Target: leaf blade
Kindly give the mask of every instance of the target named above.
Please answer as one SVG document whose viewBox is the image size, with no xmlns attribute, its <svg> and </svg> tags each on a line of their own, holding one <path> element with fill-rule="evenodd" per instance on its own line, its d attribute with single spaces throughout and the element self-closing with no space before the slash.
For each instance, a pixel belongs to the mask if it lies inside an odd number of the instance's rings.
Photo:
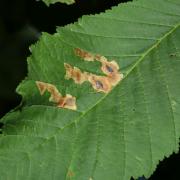
<svg viewBox="0 0 180 180">
<path fill-rule="evenodd" d="M 27 179 L 33 179 L 35 173 L 39 179 L 57 179 L 60 177 L 64 179 L 130 179 L 131 176 L 137 177 L 142 175 L 149 176 L 155 168 L 159 160 L 163 159 L 164 156 L 169 156 L 173 151 L 177 151 L 179 139 L 179 130 L 180 126 L 178 120 L 179 116 L 178 112 L 179 108 L 180 96 L 178 91 L 180 84 L 173 80 L 179 78 L 179 40 L 180 35 L 179 24 L 179 16 L 167 13 L 158 13 L 158 18 L 154 18 L 157 13 L 151 18 L 152 12 L 156 12 L 156 3 L 151 5 L 151 11 L 148 7 L 147 13 L 152 21 L 150 25 L 144 25 L 143 28 L 146 28 L 147 32 L 143 32 L 141 25 L 134 24 L 128 25 L 126 22 L 118 24 L 116 20 L 98 20 L 98 17 L 105 16 L 126 17 L 126 19 L 133 17 L 133 13 L 129 15 L 123 16 L 124 11 L 117 16 L 120 10 L 128 8 L 130 4 L 115 8 L 111 11 L 92 17 L 83 17 L 78 24 L 68 26 L 59 30 L 59 34 L 52 35 L 44 34 L 41 40 L 33 50 L 33 55 L 29 60 L 29 72 L 28 79 L 25 84 L 20 86 L 18 91 L 24 96 L 24 100 L 28 101 L 27 107 L 17 117 L 17 112 L 10 114 L 4 118 L 5 126 L 3 130 L 4 134 L 9 136 L 13 136 L 17 139 L 19 135 L 27 137 L 24 141 L 25 145 L 25 152 L 32 148 L 28 147 L 29 142 L 34 148 L 38 145 L 27 139 L 31 136 L 35 135 L 46 139 L 47 144 L 41 143 L 37 151 L 32 151 L 31 158 L 34 161 Z M 88 70 L 89 63 L 85 63 L 74 55 L 72 49 L 76 47 L 86 48 L 85 49 L 94 53 L 100 53 L 108 57 L 116 57 L 125 76 L 124 80 L 118 85 L 107 95 L 92 94 L 91 87 L 86 84 L 81 87 L 72 84 L 74 82 L 64 82 L 64 76 L 63 63 L 67 61 Z M 70 113 L 71 111 L 52 109 L 47 113 L 45 110 L 50 105 L 46 102 L 47 96 L 40 100 L 38 92 L 33 85 L 34 80 L 47 81 L 56 84 L 62 91 L 75 94 L 79 99 L 78 104 L 83 104 L 79 112 Z M 11 179 L 16 175 L 18 179 L 25 176 L 25 170 L 22 173 L 16 172 L 12 166 Z M 2 144 L 5 144 L 2 137 L 0 139 L 2 148 L 1 153 L 8 157 L 11 153 L 7 155 L 7 150 Z M 22 139 L 17 141 L 18 143 L 12 146 L 11 150 L 23 148 L 20 144 Z M 21 152 L 17 151 L 18 155 L 21 154 L 25 166 L 27 161 Z M 32 117 L 32 127 L 27 121 L 28 117 Z M 4 166 L 2 170 L 4 177 L 8 176 Z M 124 35 L 126 42 L 121 38 L 115 39 L 120 35 Z M 162 6 L 165 8 L 174 8 L 174 4 L 169 6 Z M 142 21 L 143 17 L 137 16 L 137 21 Z M 98 72 L 98 68 L 94 66 L 92 71 Z M 155 23 L 161 19 L 161 26 Z M 85 35 L 80 34 L 75 31 L 85 32 Z M 95 97 L 90 103 L 85 101 L 92 99 L 91 97 Z M 113 29 L 115 37 L 111 36 L 112 30 Z M 121 59 L 124 55 L 128 55 L 127 58 Z M 159 1 L 158 3 L 166 3 L 166 1 Z M 133 32 L 130 27 L 137 29 Z M 43 121 L 50 122 L 43 125 Z M 43 154 L 44 158 L 37 158 Z M 66 160 L 64 160 L 62 154 L 66 156 Z M 22 168 L 20 162 L 17 167 Z M 127 54 L 122 54 L 122 49 Z M 148 4 L 147 1 L 139 1 Z M 82 97 L 86 97 L 84 103 Z M 50 173 L 47 175 L 47 167 Z M 138 2 L 134 2 L 132 7 Z M 99 25 L 95 29 L 95 24 Z M 11 140 L 6 144 L 11 144 Z M 106 31 L 100 31 L 101 28 Z M 133 11 L 137 11 L 136 7 Z M 22 123 L 18 121 L 22 119 Z M 39 120 L 39 124 L 35 121 Z M 144 39 L 139 39 L 143 36 Z M 124 62 L 127 59 L 128 63 Z M 54 65 L 49 62 L 54 62 Z M 28 167 L 24 169 L 27 171 Z"/>
</svg>

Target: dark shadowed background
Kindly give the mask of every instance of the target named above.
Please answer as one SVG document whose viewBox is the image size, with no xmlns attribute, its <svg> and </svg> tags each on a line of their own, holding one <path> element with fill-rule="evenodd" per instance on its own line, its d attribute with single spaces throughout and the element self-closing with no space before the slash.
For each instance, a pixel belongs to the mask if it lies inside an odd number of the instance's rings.
<svg viewBox="0 0 180 180">
<path fill-rule="evenodd" d="M 0 118 L 6 113 L 19 104 L 22 98 L 15 93 L 15 89 L 19 83 L 26 77 L 27 71 L 26 58 L 30 55 L 29 48 L 28 50 L 29 45 L 37 41 L 41 34 L 41 32 L 45 32 L 54 33 L 57 26 L 63 26 L 70 23 L 74 22 L 83 15 L 88 14 L 93 14 L 104 11 L 104 10 L 109 8 L 122 2 L 126 2 L 128 0 L 77 0 L 76 4 L 68 6 L 64 4 L 57 3 L 48 7 L 42 2 L 38 2 L 34 0 L 1 0 L 0 3 Z M 174 155 L 160 163 L 156 171 L 149 180 L 180 180 L 180 154 Z M 4 125 L 0 123 L 0 128 Z M 145 180 L 142 176 L 141 180 Z"/>
</svg>

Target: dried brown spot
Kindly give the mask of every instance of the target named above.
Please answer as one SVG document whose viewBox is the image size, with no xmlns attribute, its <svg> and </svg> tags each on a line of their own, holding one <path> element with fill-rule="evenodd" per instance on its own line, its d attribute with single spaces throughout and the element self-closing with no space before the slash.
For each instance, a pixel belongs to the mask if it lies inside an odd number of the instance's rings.
<svg viewBox="0 0 180 180">
<path fill-rule="evenodd" d="M 86 72 L 82 72 L 79 68 L 75 67 L 72 67 L 72 66 L 66 63 L 64 64 L 66 71 L 65 79 L 73 79 L 75 83 L 80 84 L 81 84 L 86 81 L 89 81 L 94 89 L 98 92 L 102 92 L 107 93 L 112 89 L 112 87 L 116 85 L 122 80 L 123 76 L 119 71 L 119 67 L 116 61 L 107 61 L 109 60 L 105 57 L 100 55 L 94 55 L 90 53 L 79 48 L 76 48 L 75 50 L 75 54 L 80 57 L 87 61 L 93 61 L 95 60 L 100 62 L 101 64 L 101 68 L 102 72 L 107 76 L 100 76 Z"/>
<path fill-rule="evenodd" d="M 112 85 L 112 86 L 116 86 L 123 78 L 123 74 L 115 73 L 113 74 L 112 74 L 108 76 L 107 77 L 109 81 Z"/>
<path fill-rule="evenodd" d="M 102 92 L 106 93 L 110 91 L 112 86 L 109 82 L 109 78 L 105 76 L 99 76 L 85 72 L 81 72 L 81 70 L 76 67 L 72 67 L 71 65 L 67 64 L 65 64 L 66 73 L 65 78 L 68 79 L 73 79 L 75 83 L 80 84 L 81 84 L 86 81 L 90 82 L 91 83 L 93 88 L 98 92 Z"/>
<path fill-rule="evenodd" d="M 95 56 L 95 60 L 100 61 L 100 62 L 103 61 L 108 61 L 107 58 L 98 54 L 96 55 Z"/>
<path fill-rule="evenodd" d="M 51 95 L 49 99 L 50 102 L 53 102 L 57 104 L 57 107 L 69 109 L 75 110 L 77 109 L 76 102 L 76 98 L 68 94 L 67 94 L 64 98 L 55 86 L 51 84 L 38 81 L 36 81 L 36 84 L 39 90 L 41 95 L 42 95 L 46 92 L 44 91 L 48 91 Z"/>
<path fill-rule="evenodd" d="M 72 67 L 72 66 L 66 63 L 64 63 L 64 64 L 66 71 L 65 79 L 72 79 L 76 82 L 74 83 L 81 84 L 85 81 L 87 81 L 88 77 L 88 74 L 86 73 L 82 73 L 80 69 L 76 67 Z"/>
<path fill-rule="evenodd" d="M 63 96 L 61 100 L 57 105 L 58 107 L 63 108 L 75 110 L 77 109 L 76 104 L 76 98 L 68 94 L 64 97 Z"/>
<path fill-rule="evenodd" d="M 119 71 L 118 73 L 119 68 L 118 64 L 114 61 L 110 61 L 110 63 L 104 56 L 96 55 L 95 58 L 97 61 L 101 62 L 102 66 L 101 67 L 102 72 L 106 74 L 107 75 L 115 74 L 116 72 L 116 74 L 119 73 Z"/>
<path fill-rule="evenodd" d="M 75 54 L 80 57 L 84 59 L 86 61 L 94 61 L 94 55 L 90 53 L 79 48 L 75 48 Z"/>
<path fill-rule="evenodd" d="M 49 99 L 49 101 L 57 103 L 61 98 L 62 96 L 54 85 L 38 81 L 36 81 L 36 84 L 39 90 L 41 95 L 43 95 L 45 93 L 46 89 L 51 95 Z"/>
<path fill-rule="evenodd" d="M 113 86 L 117 85 L 119 81 L 120 82 L 122 80 L 123 76 L 123 74 L 119 73 L 119 65 L 115 62 L 117 61 L 108 61 L 107 58 L 103 57 L 105 56 L 96 55 L 95 58 L 97 61 L 101 62 L 102 66 L 101 67 L 102 72 L 108 76 L 106 76 L 108 79 L 109 83 Z"/>
<path fill-rule="evenodd" d="M 112 87 L 111 83 L 110 83 L 108 78 L 104 76 L 99 76 L 91 74 L 88 79 L 90 83 L 91 83 L 93 88 L 98 92 L 102 92 L 107 93 L 112 89 Z"/>
<path fill-rule="evenodd" d="M 112 67 L 108 65 L 106 65 L 105 68 L 108 73 L 113 73 L 114 71 Z"/>
</svg>

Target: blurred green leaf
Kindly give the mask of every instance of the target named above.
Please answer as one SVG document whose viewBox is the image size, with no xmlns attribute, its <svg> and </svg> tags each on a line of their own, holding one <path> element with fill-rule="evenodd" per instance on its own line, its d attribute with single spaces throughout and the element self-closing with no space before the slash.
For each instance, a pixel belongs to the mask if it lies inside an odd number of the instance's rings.
<svg viewBox="0 0 180 180">
<path fill-rule="evenodd" d="M 42 0 L 45 4 L 49 6 L 51 4 L 58 3 L 56 2 L 64 3 L 69 5 L 75 3 L 75 0 Z"/>
</svg>

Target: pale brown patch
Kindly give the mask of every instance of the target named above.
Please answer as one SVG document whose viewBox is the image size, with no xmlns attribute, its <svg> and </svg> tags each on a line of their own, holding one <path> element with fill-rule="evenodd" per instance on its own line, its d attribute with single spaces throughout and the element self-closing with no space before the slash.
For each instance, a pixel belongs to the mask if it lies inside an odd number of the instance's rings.
<svg viewBox="0 0 180 180">
<path fill-rule="evenodd" d="M 76 67 L 72 67 L 72 66 L 66 63 L 65 62 L 65 66 L 66 72 L 65 79 L 73 79 L 75 83 L 80 84 L 81 84 L 86 81 L 90 82 L 93 88 L 98 92 L 102 92 L 106 93 L 110 91 L 112 86 L 109 82 L 109 78 L 105 76 L 99 76 L 89 73 L 85 72 L 81 72 L 81 70 Z"/>
<path fill-rule="evenodd" d="M 102 92 L 107 93 L 110 91 L 111 91 L 112 87 L 115 86 L 122 80 L 123 76 L 124 75 L 119 72 L 119 65 L 114 60 L 112 61 L 107 61 L 109 60 L 105 57 L 100 55 L 94 55 L 90 53 L 79 48 L 76 48 L 75 50 L 75 54 L 80 57 L 84 59 L 86 61 L 99 61 L 101 64 L 101 71 L 107 76 L 100 76 L 90 73 L 86 72 L 82 72 L 79 68 L 75 67 L 73 67 L 70 65 L 66 63 L 64 64 L 66 71 L 65 79 L 73 79 L 75 83 L 80 84 L 84 83 L 86 81 L 90 82 L 93 88 L 98 92 Z"/>
<path fill-rule="evenodd" d="M 108 78 L 108 77 L 103 76 L 99 76 L 92 74 L 90 74 L 88 80 L 92 85 L 92 86 L 97 92 L 101 92 L 108 93 L 112 88 L 112 86 Z"/>
<path fill-rule="evenodd" d="M 104 56 L 96 55 L 95 58 L 97 61 L 101 62 L 102 66 L 101 67 L 102 72 L 107 75 L 118 74 L 119 72 L 118 73 L 119 67 L 115 60 L 109 62 Z"/>
<path fill-rule="evenodd" d="M 116 73 L 118 74 L 115 73 L 113 74 L 112 74 L 108 76 L 107 77 L 109 81 L 112 85 L 112 86 L 116 86 L 123 78 L 123 74 Z"/>
<path fill-rule="evenodd" d="M 86 81 L 87 81 L 88 77 L 88 74 L 86 73 L 82 73 L 80 69 L 76 67 L 72 67 L 72 66 L 66 63 L 64 63 L 64 64 L 66 71 L 65 79 L 72 79 L 76 82 L 74 83 L 81 84 Z"/>
<path fill-rule="evenodd" d="M 56 103 L 57 107 L 62 108 L 70 109 L 75 110 L 77 109 L 76 102 L 76 98 L 68 94 L 67 94 L 64 98 L 55 86 L 51 84 L 38 81 L 36 81 L 36 84 L 39 90 L 41 95 L 42 95 L 46 92 L 44 91 L 48 91 L 51 95 L 49 99 L 50 102 L 52 102 Z"/>
<path fill-rule="evenodd" d="M 90 53 L 79 48 L 75 48 L 75 50 L 74 50 L 76 55 L 82 58 L 86 61 L 94 61 L 94 55 Z"/>
</svg>

